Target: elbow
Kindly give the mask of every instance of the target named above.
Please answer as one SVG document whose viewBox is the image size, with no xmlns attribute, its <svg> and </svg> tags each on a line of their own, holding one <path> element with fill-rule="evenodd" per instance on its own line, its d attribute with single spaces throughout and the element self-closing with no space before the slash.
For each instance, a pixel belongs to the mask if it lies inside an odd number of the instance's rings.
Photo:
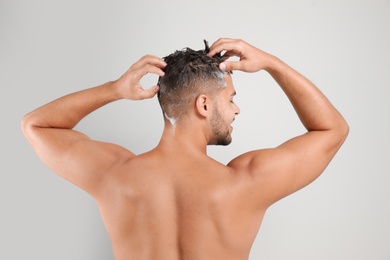
<svg viewBox="0 0 390 260">
<path fill-rule="evenodd" d="M 342 127 L 341 126 L 342 130 L 342 131 L 344 139 L 344 140 L 346 139 L 349 133 L 350 129 L 348 124 L 344 118 L 343 120 Z"/>
<path fill-rule="evenodd" d="M 339 123 L 338 130 L 339 142 L 339 146 L 340 146 L 344 143 L 348 136 L 350 129 L 348 124 L 344 118 L 343 118 L 341 122 Z"/>
<path fill-rule="evenodd" d="M 32 119 L 31 118 L 30 114 L 28 114 L 24 116 L 21 121 L 21 129 L 23 133 L 28 140 L 30 139 L 34 128 L 34 124 Z"/>
<path fill-rule="evenodd" d="M 22 118 L 21 123 L 21 128 L 22 132 L 26 135 L 27 130 L 29 126 L 29 124 L 28 115 L 26 115 Z"/>
<path fill-rule="evenodd" d="M 327 152 L 329 156 L 333 157 L 339 150 L 347 139 L 349 132 L 349 127 L 346 121 L 344 119 L 340 122 L 332 129 L 328 131 L 328 137 L 326 142 L 327 144 Z"/>
</svg>

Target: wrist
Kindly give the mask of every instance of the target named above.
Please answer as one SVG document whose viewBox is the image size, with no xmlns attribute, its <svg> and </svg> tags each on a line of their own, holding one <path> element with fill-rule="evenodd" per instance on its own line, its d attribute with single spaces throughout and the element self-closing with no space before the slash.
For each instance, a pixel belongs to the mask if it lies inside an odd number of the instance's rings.
<svg viewBox="0 0 390 260">
<path fill-rule="evenodd" d="M 285 65 L 280 59 L 275 56 L 269 54 L 269 59 L 267 64 L 264 69 L 266 71 L 271 75 L 279 71 L 283 70 L 283 68 Z"/>
<path fill-rule="evenodd" d="M 118 100 L 126 98 L 121 87 L 118 81 L 120 80 L 116 80 L 114 81 L 110 81 L 106 83 L 109 88 L 110 88 L 113 93 L 115 99 Z"/>
</svg>

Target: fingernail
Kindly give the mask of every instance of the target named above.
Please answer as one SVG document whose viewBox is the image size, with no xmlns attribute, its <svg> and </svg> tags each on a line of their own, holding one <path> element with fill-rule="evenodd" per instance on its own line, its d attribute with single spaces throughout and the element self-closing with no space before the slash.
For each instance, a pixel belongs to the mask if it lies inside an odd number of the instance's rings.
<svg viewBox="0 0 390 260">
<path fill-rule="evenodd" d="M 226 70 L 226 64 L 224 63 L 220 63 L 219 68 L 224 71 Z"/>
</svg>

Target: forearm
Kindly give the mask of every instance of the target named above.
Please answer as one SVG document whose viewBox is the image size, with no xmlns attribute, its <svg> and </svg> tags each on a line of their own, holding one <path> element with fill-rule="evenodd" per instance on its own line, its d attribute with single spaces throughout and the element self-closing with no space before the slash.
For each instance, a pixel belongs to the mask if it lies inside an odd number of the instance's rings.
<svg viewBox="0 0 390 260">
<path fill-rule="evenodd" d="M 321 131 L 326 130 L 341 129 L 348 132 L 348 127 L 344 119 L 341 115 L 330 102 L 321 92 L 316 86 L 303 76 L 287 65 L 283 62 L 272 56 L 270 64 L 266 69 L 281 87 L 289 99 L 297 113 L 301 121 L 308 131 Z"/>
<path fill-rule="evenodd" d="M 325 96 L 311 82 L 277 58 L 239 39 L 227 39 L 221 38 L 212 45 L 208 54 L 210 57 L 222 51 L 226 51 L 223 57 L 227 59 L 234 56 L 239 57 L 240 61 L 226 61 L 220 64 L 220 69 L 227 71 L 232 70 L 240 70 L 246 72 L 256 72 L 264 69 L 276 80 L 289 99 L 297 113 L 301 121 L 308 131 L 315 131 L 338 130 L 333 132 L 341 136 L 346 135 L 348 131 L 348 127 L 344 119 L 341 115 L 333 106 Z"/>
<path fill-rule="evenodd" d="M 99 108 L 115 100 L 121 99 L 121 97 L 116 89 L 113 82 L 109 82 L 102 85 L 70 94 L 53 101 L 31 112 L 24 117 L 23 122 L 24 127 L 56 128 L 67 129 L 72 129 L 82 119 L 90 113 Z"/>
</svg>

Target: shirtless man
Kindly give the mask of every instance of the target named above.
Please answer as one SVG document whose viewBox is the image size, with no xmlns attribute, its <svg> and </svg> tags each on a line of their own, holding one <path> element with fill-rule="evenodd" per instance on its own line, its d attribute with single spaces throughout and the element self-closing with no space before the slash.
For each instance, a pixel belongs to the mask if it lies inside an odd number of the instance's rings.
<svg viewBox="0 0 390 260">
<path fill-rule="evenodd" d="M 277 58 L 240 40 L 232 39 L 219 39 L 211 47 L 207 55 L 203 51 L 182 50 L 162 59 L 149 55 L 145 56 L 138 61 L 118 80 L 62 97 L 33 111 L 23 118 L 22 127 L 27 138 L 41 159 L 57 174 L 88 192 L 96 200 L 112 243 L 115 260 L 142 259 L 193 260 L 248 259 L 250 250 L 267 208 L 277 201 L 309 184 L 322 173 L 344 141 L 348 133 L 348 124 L 323 94 L 308 80 Z M 206 146 L 210 144 L 228 145 L 231 141 L 232 123 L 239 110 L 233 99 L 235 92 L 230 73 L 233 69 L 248 72 L 266 71 L 276 80 L 291 102 L 307 132 L 288 141 L 275 148 L 252 151 L 239 156 L 225 166 L 206 155 Z M 138 156 L 118 145 L 91 140 L 85 135 L 72 129 L 80 120 L 93 111 L 111 102 L 121 99 L 137 100 L 155 97 L 157 92 L 166 124 L 160 141 L 155 149 Z M 148 73 L 160 75 L 159 84 L 145 91 L 139 83 L 141 78 Z M 238 61 L 226 60 L 237 55 Z M 224 51 L 222 58 L 217 54 Z"/>
</svg>

